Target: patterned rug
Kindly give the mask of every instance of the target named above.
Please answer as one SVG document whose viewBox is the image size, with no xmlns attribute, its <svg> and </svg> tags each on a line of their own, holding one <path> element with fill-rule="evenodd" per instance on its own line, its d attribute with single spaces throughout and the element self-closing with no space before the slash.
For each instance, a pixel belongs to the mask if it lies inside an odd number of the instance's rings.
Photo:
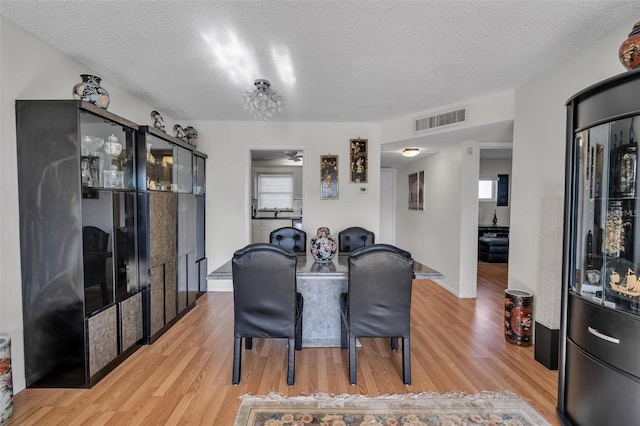
<svg viewBox="0 0 640 426">
<path fill-rule="evenodd" d="M 336 395 L 321 393 L 305 396 L 288 397 L 275 393 L 264 396 L 243 395 L 234 426 L 408 426 L 507 425 L 511 426 L 550 425 L 524 401 L 510 391 L 502 392 L 484 392 L 476 394 L 427 392 L 410 394 L 384 395 L 373 397 L 346 394 Z"/>
</svg>

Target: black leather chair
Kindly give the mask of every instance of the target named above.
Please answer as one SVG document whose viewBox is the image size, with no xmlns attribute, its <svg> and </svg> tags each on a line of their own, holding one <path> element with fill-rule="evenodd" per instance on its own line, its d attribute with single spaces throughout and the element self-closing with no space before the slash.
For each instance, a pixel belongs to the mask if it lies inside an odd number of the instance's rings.
<svg viewBox="0 0 640 426">
<path fill-rule="evenodd" d="M 301 294 L 297 292 L 296 273 L 297 256 L 294 252 L 272 244 L 260 243 L 249 245 L 235 252 L 232 261 L 232 268 L 234 299 L 234 351 L 232 384 L 240 383 L 241 367 L 241 340 L 245 337 L 245 349 L 252 349 L 252 338 L 288 338 L 288 366 L 287 381 L 288 385 L 294 385 L 295 361 L 295 350 L 301 349 L 302 337 L 302 321 L 303 299 Z"/>
<path fill-rule="evenodd" d="M 92 226 L 83 226 L 83 259 L 84 281 L 84 287 L 89 288 L 98 285 L 100 286 L 102 304 L 96 301 L 88 300 L 86 308 L 88 312 L 106 305 L 111 302 L 107 282 L 107 259 L 112 256 L 108 249 L 109 234 L 98 227 Z"/>
<path fill-rule="evenodd" d="M 374 244 L 375 242 L 375 236 L 373 232 L 361 227 L 350 227 L 338 233 L 339 252 L 351 252 L 361 247 Z"/>
<path fill-rule="evenodd" d="M 293 251 L 296 252 L 306 252 L 306 241 L 307 239 L 305 231 L 292 227 L 283 227 L 270 232 L 270 243 L 275 244 Z"/>
<path fill-rule="evenodd" d="M 388 244 L 376 244 L 360 248 L 349 255 L 348 293 L 343 293 L 340 298 L 342 326 L 341 331 L 341 349 L 349 349 L 349 376 L 351 384 L 356 384 L 356 339 L 366 337 L 391 337 L 391 350 L 398 350 L 397 337 L 402 338 L 402 359 L 403 379 L 405 384 L 411 384 L 410 342 L 410 319 L 413 272 L 413 260 L 410 253 Z"/>
</svg>

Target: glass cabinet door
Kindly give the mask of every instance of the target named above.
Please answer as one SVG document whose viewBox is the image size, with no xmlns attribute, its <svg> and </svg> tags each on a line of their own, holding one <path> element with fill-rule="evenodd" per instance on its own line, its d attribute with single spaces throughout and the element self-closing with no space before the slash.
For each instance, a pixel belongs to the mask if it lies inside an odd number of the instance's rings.
<svg viewBox="0 0 640 426">
<path fill-rule="evenodd" d="M 93 189 L 98 188 L 121 189 L 134 189 L 134 165 L 133 158 L 134 134 L 133 130 L 82 110 L 80 116 L 80 149 L 81 179 L 84 195 L 91 194 Z"/>
<path fill-rule="evenodd" d="M 206 190 L 205 173 L 205 158 L 198 155 L 193 155 L 194 173 L 194 187 L 193 192 L 198 195 L 205 194 Z"/>
<path fill-rule="evenodd" d="M 175 145 L 176 155 L 176 160 L 174 164 L 176 179 L 176 191 L 180 193 L 191 193 L 193 189 L 193 173 L 192 169 L 193 165 L 192 155 L 191 151 L 182 147 Z"/>
<path fill-rule="evenodd" d="M 577 197 L 576 242 L 573 254 L 576 273 L 572 290 L 583 296 L 617 309 L 640 314 L 640 226 L 637 219 L 640 208 L 637 190 L 638 179 L 637 154 L 640 117 L 632 117 L 600 125 L 580 132 L 575 137 L 577 157 L 576 181 L 579 186 Z"/>
<path fill-rule="evenodd" d="M 174 160 L 173 145 L 168 142 L 149 133 L 147 133 L 146 156 L 147 190 L 171 191 L 174 185 L 173 166 Z"/>
</svg>

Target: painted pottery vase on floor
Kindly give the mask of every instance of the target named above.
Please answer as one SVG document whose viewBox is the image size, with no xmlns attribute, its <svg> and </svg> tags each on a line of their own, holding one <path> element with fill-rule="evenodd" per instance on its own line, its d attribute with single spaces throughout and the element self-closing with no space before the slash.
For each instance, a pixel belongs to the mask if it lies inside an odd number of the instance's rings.
<svg viewBox="0 0 640 426">
<path fill-rule="evenodd" d="M 110 99 L 108 92 L 104 88 L 100 86 L 101 78 L 88 74 L 81 74 L 82 82 L 75 85 L 73 89 L 73 98 L 77 100 L 82 100 L 87 101 L 101 108 L 106 109 L 109 107 Z"/>
<path fill-rule="evenodd" d="M 5 336 L 0 336 L 0 425 L 7 423 L 11 417 L 13 412 L 13 388 L 11 362 L 11 342 L 9 337 Z"/>
<path fill-rule="evenodd" d="M 623 66 L 628 70 L 634 69 L 640 65 L 640 20 L 634 26 L 627 39 L 622 44 L 619 49 L 619 59 Z"/>
<path fill-rule="evenodd" d="M 525 291 L 510 289 L 505 289 L 505 306 L 504 317 L 505 337 L 508 343 L 514 344 L 520 346 L 530 346 L 532 343 L 533 319 L 533 295 Z"/>
<path fill-rule="evenodd" d="M 331 236 L 329 228 L 325 227 L 320 227 L 317 231 L 317 235 L 312 238 L 310 244 L 310 251 L 312 256 L 316 262 L 327 262 L 332 260 L 337 250 L 337 244 L 334 238 Z"/>
</svg>

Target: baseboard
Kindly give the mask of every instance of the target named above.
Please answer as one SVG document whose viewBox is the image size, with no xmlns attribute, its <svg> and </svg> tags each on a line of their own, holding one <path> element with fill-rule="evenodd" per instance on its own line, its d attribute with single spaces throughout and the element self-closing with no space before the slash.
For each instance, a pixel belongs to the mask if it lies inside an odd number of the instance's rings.
<svg viewBox="0 0 640 426">
<path fill-rule="evenodd" d="M 233 280 L 208 280 L 207 285 L 207 291 L 222 292 L 233 292 Z"/>
<path fill-rule="evenodd" d="M 559 329 L 550 329 L 543 325 L 535 321 L 535 338 L 534 359 L 550 370 L 558 370 L 558 365 L 559 333 Z"/>
<path fill-rule="evenodd" d="M 438 279 L 431 279 L 431 280 L 444 289 L 458 298 L 459 298 L 459 293 L 448 286 L 442 281 Z"/>
</svg>

